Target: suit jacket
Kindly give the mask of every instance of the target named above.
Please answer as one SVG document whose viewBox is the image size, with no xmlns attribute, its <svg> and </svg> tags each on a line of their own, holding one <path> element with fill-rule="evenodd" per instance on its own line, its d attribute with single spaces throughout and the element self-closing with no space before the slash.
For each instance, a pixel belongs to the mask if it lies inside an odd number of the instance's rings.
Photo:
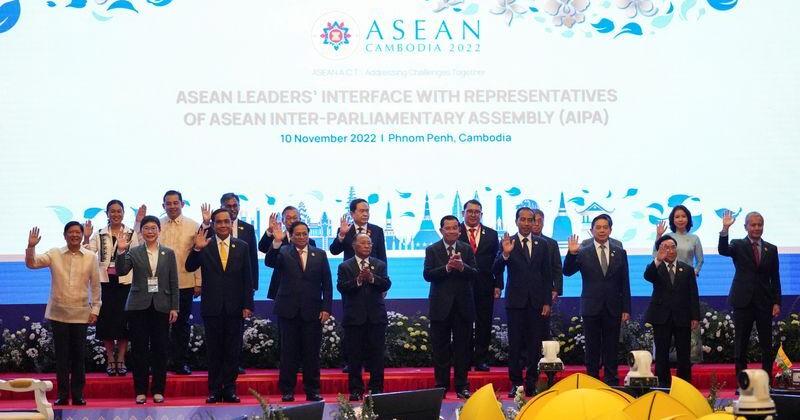
<svg viewBox="0 0 800 420">
<path fill-rule="evenodd" d="M 481 224 L 479 227 L 480 231 L 480 240 L 475 254 L 477 274 L 476 280 L 474 286 L 474 291 L 477 293 L 493 292 L 494 288 L 503 289 L 502 273 L 498 274 L 494 272 L 494 261 L 499 249 L 498 235 L 496 231 Z M 469 245 L 468 227 L 462 223 L 461 226 L 461 233 L 459 240 Z"/>
<path fill-rule="evenodd" d="M 337 233 L 329 248 L 330 252 L 334 255 L 338 255 L 344 252 L 344 259 L 346 260 L 354 257 L 355 253 L 352 246 L 356 233 L 356 227 L 354 223 L 345 235 L 344 239 L 340 241 Z M 369 234 L 373 244 L 372 250 L 370 256 L 378 259 L 384 262 L 387 262 L 384 233 L 382 228 L 369 222 L 367 225 L 367 233 Z"/>
<path fill-rule="evenodd" d="M 551 271 L 551 278 L 553 285 L 553 290 L 556 291 L 559 296 L 563 296 L 563 277 L 561 256 L 558 243 L 554 239 L 540 234 L 540 238 L 544 239 L 548 247 Z"/>
<path fill-rule="evenodd" d="M 434 321 L 444 320 L 454 307 L 463 318 L 471 322 L 475 320 L 475 311 L 473 291 L 473 285 L 477 273 L 475 257 L 469 244 L 456 240 L 454 247 L 454 252 L 460 252 L 464 266 L 464 271 L 451 270 L 448 274 L 446 267 L 449 260 L 448 253 L 443 239 L 425 248 L 425 255 L 423 276 L 425 280 L 431 283 L 429 294 L 429 317 Z"/>
<path fill-rule="evenodd" d="M 599 315 L 605 307 L 613 316 L 620 316 L 622 312 L 630 313 L 631 301 L 628 263 L 626 251 L 609 241 L 609 264 L 606 275 L 603 275 L 601 266 L 593 242 L 589 245 L 581 247 L 577 255 L 567 254 L 564 261 L 563 275 L 570 276 L 580 271 L 582 279 L 581 308 L 581 314 L 585 316 Z"/>
<path fill-rule="evenodd" d="M 331 312 L 332 298 L 332 281 L 330 268 L 325 251 L 309 245 L 307 251 L 306 267 L 303 271 L 299 254 L 293 244 L 280 246 L 279 250 L 271 247 L 265 257 L 266 264 L 276 270 L 278 285 L 273 312 L 278 316 L 291 319 L 300 316 L 305 322 L 317 320 L 321 311 Z"/>
<path fill-rule="evenodd" d="M 770 311 L 773 304 L 781 305 L 781 285 L 780 280 L 778 251 L 776 246 L 761 239 L 761 253 L 760 264 L 756 265 L 749 238 L 734 240 L 727 243 L 728 236 L 719 236 L 718 251 L 720 255 L 731 257 L 735 267 L 735 273 L 731 286 L 728 301 L 733 308 L 742 308 L 754 304 L 757 308 Z"/>
<path fill-rule="evenodd" d="M 273 266 L 273 270 L 268 288 L 267 297 L 269 299 L 275 299 L 277 295 L 278 289 L 280 283 L 279 279 L 279 275 Z M 264 253 L 267 254 L 272 246 L 273 236 L 269 235 L 266 231 L 259 242 L 259 250 Z M 309 247 L 317 247 L 314 239 L 309 238 Z M 287 236 L 283 236 L 282 245 L 288 245 L 289 241 Z M 265 266 L 270 266 L 267 262 L 265 257 Z"/>
<path fill-rule="evenodd" d="M 199 251 L 192 249 L 186 261 L 186 271 L 193 271 L 200 268 L 203 279 L 201 299 L 201 315 L 206 316 L 241 316 L 242 310 L 247 309 L 253 310 L 253 294 L 250 255 L 248 244 L 244 241 L 230 236 L 230 244 L 226 268 L 223 269 L 219 251 L 218 239 L 215 235 L 206 247 Z"/>
<path fill-rule="evenodd" d="M 246 242 L 248 246 L 250 266 L 251 283 L 254 290 L 258 290 L 259 286 L 259 276 L 258 251 L 254 226 L 242 220 L 238 220 L 237 223 L 238 226 L 237 231 L 237 238 Z"/>
<path fill-rule="evenodd" d="M 342 295 L 344 313 L 343 320 L 343 326 L 362 325 L 368 323 L 376 324 L 388 322 L 383 294 L 391 288 L 391 282 L 388 276 L 386 263 L 373 257 L 367 257 L 374 277 L 374 283 L 363 283 L 359 286 L 356 279 L 361 270 L 356 258 L 347 259 L 338 266 L 337 289 Z"/>
<path fill-rule="evenodd" d="M 132 248 L 116 258 L 116 269 L 119 276 L 125 275 L 133 271 L 131 286 L 124 309 L 128 311 L 148 309 L 152 303 L 157 312 L 167 313 L 171 310 L 179 310 L 179 295 L 176 257 L 173 251 L 165 246 L 159 245 L 159 256 L 155 274 L 158 278 L 158 293 L 148 293 L 147 278 L 153 276 L 145 244 Z"/>
<path fill-rule="evenodd" d="M 520 309 L 530 307 L 538 307 L 551 304 L 553 286 L 549 247 L 545 241 L 540 237 L 532 235 L 531 256 L 526 255 L 518 235 L 514 235 L 511 239 L 514 244 L 514 248 L 510 254 L 508 260 L 503 258 L 502 251 L 497 254 L 494 264 L 496 270 L 501 276 L 504 270 L 508 269 L 507 284 L 505 289 L 506 307 L 512 309 Z"/>
<path fill-rule="evenodd" d="M 666 262 L 665 260 L 657 268 L 654 261 L 647 265 L 644 275 L 644 279 L 654 284 L 651 300 L 646 313 L 645 321 L 654 324 L 665 324 L 671 318 L 674 325 L 689 326 L 692 320 L 700 320 L 700 314 L 698 288 L 693 267 L 680 261 L 675 261 L 675 278 L 674 285 L 670 278 Z"/>
</svg>

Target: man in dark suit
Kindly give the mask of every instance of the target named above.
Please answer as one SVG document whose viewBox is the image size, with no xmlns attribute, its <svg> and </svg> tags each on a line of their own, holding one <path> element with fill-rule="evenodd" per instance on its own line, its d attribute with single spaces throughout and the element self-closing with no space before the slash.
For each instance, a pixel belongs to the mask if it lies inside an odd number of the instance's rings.
<svg viewBox="0 0 800 420">
<path fill-rule="evenodd" d="M 348 353 L 350 402 L 363 399 L 364 387 L 362 376 L 362 359 L 365 363 L 370 373 L 369 388 L 371 394 L 383 393 L 385 338 L 388 320 L 383 295 L 392 286 L 388 276 L 385 262 L 371 256 L 372 244 L 370 237 L 364 233 L 356 235 L 353 245 L 355 256 L 342 262 L 338 268 L 337 288 L 342 295 L 344 313 L 342 322 L 349 341 Z"/>
<path fill-rule="evenodd" d="M 551 271 L 551 277 L 553 284 L 553 288 L 551 292 L 552 304 L 555 304 L 559 296 L 563 295 L 563 279 L 561 255 L 557 241 L 549 237 L 545 236 L 542 232 L 544 224 L 544 213 L 539 209 L 533 209 L 534 217 L 532 228 L 532 235 L 542 238 L 546 243 L 548 248 Z M 550 322 L 551 318 L 547 316 L 542 324 L 541 339 L 545 340 L 551 339 Z"/>
<path fill-rule="evenodd" d="M 232 224 L 231 233 L 232 237 L 245 241 L 248 245 L 248 249 L 250 253 L 251 277 L 251 283 L 254 290 L 258 290 L 259 285 L 258 252 L 254 227 L 250 224 L 237 218 L 240 210 L 240 203 L 238 194 L 228 192 L 222 195 L 220 199 L 221 208 L 227 209 L 231 215 L 232 219 Z M 245 369 L 241 365 L 243 358 L 242 356 L 238 370 L 238 374 L 245 374 Z"/>
<path fill-rule="evenodd" d="M 618 345 L 621 323 L 626 322 L 630 319 L 630 291 L 628 262 L 625 250 L 608 241 L 612 226 L 611 218 L 604 213 L 592 219 L 591 230 L 594 240 L 587 246 L 580 246 L 578 235 L 572 235 L 568 242 L 568 253 L 564 259 L 563 275 L 570 276 L 580 271 L 582 280 L 581 309 L 586 337 L 585 354 L 587 374 L 599 379 L 599 371 L 602 357 L 604 368 L 604 382 L 610 385 L 618 385 Z"/>
<path fill-rule="evenodd" d="M 455 216 L 449 215 L 440 219 L 440 229 L 443 239 L 427 247 L 425 253 L 423 278 L 431 283 L 429 295 L 429 317 L 431 321 L 431 341 L 435 380 L 435 386 L 449 389 L 451 360 L 454 368 L 455 389 L 458 398 L 468 399 L 471 395 L 467 377 L 471 353 L 469 347 L 475 315 L 473 285 L 477 274 L 475 257 L 469 244 L 459 241 L 460 227 L 459 220 Z"/>
<path fill-rule="evenodd" d="M 281 355 L 279 387 L 282 393 L 282 401 L 287 402 L 293 401 L 298 369 L 298 360 L 302 359 L 303 369 L 303 384 L 307 401 L 321 401 L 319 355 L 322 336 L 322 326 L 330 316 L 332 301 L 332 282 L 330 268 L 325 251 L 308 245 L 308 226 L 303 222 L 299 221 L 292 224 L 289 229 L 291 244 L 283 245 L 283 232 L 277 222 L 273 220 L 272 229 L 274 236 L 272 245 L 265 257 L 267 266 L 272 267 L 279 273 L 279 283 L 275 301 L 274 312 L 279 318 L 281 345 Z"/>
<path fill-rule="evenodd" d="M 277 214 L 274 213 L 270 215 L 268 228 L 264 233 L 258 243 L 258 250 L 265 254 L 268 252 L 271 247 L 274 238 L 272 225 L 277 225 L 279 229 L 282 229 L 282 244 L 285 245 L 289 244 L 289 239 L 288 228 L 294 223 L 300 220 L 297 208 L 290 206 L 286 206 L 281 213 L 281 224 L 277 223 Z M 273 270 L 267 294 L 268 299 L 275 299 L 280 281 L 279 276 L 273 268 Z M 314 239 L 308 238 L 309 246 L 316 247 Z"/>
<path fill-rule="evenodd" d="M 250 258 L 250 253 L 247 243 L 231 236 L 232 219 L 227 209 L 217 209 L 212 215 L 211 220 L 215 234 L 213 238 L 207 238 L 205 229 L 201 229 L 195 237 L 194 246 L 186 261 L 186 270 L 193 271 L 200 268 L 204 280 L 201 297 L 201 312 L 205 325 L 207 349 L 209 395 L 206 403 L 227 402 L 239 402 L 235 387 L 242 345 L 242 337 L 243 319 L 251 316 L 253 307 L 253 293 Z"/>
<path fill-rule="evenodd" d="M 536 381 L 538 377 L 538 363 L 541 356 L 541 337 L 542 325 L 550 315 L 551 293 L 553 287 L 549 247 L 544 240 L 531 234 L 534 220 L 533 210 L 527 207 L 522 207 L 517 210 L 515 220 L 519 231 L 512 238 L 507 232 L 501 242 L 501 251 L 495 259 L 495 270 L 501 277 L 504 270 L 508 270 L 506 289 L 506 305 L 508 325 L 509 349 L 509 377 L 512 385 L 508 396 L 515 397 L 518 387 L 523 386 L 522 357 L 527 365 L 524 383 L 526 396 L 534 395 Z"/>
<path fill-rule="evenodd" d="M 655 346 L 656 374 L 659 379 L 659 385 L 663 387 L 671 386 L 669 355 L 672 339 L 674 339 L 677 356 L 677 376 L 691 383 L 690 345 L 691 339 L 691 331 L 699 326 L 700 313 L 698 291 L 694 269 L 687 264 L 677 260 L 677 241 L 669 236 L 663 236 L 656 241 L 657 253 L 654 261 L 648 264 L 644 273 L 644 279 L 654 284 L 651 300 L 644 320 L 653 325 Z"/>
<path fill-rule="evenodd" d="M 472 361 L 476 371 L 489 371 L 488 358 L 488 351 L 491 340 L 491 332 L 494 306 L 494 299 L 499 298 L 502 287 L 502 276 L 496 276 L 492 270 L 495 257 L 498 253 L 499 244 L 497 232 L 492 229 L 481 224 L 482 206 L 478 200 L 472 199 L 465 203 L 462 214 L 464 222 L 461 227 L 459 240 L 469 244 L 475 256 L 477 273 L 473 288 L 476 314 L 473 347 Z"/>
<path fill-rule="evenodd" d="M 751 212 L 746 215 L 744 225 L 747 232 L 747 238 L 728 241 L 728 232 L 735 219 L 729 211 L 723 215 L 723 227 L 719 238 L 718 251 L 720 255 L 731 257 L 736 268 L 730 291 L 728 301 L 733 308 L 735 331 L 735 344 L 734 349 L 737 374 L 742 370 L 747 368 L 747 349 L 752 328 L 755 320 L 759 344 L 762 354 L 762 367 L 771 379 L 773 359 L 771 319 L 780 315 L 781 293 L 778 252 L 776 246 L 762 239 L 764 220 L 759 212 Z"/>
</svg>

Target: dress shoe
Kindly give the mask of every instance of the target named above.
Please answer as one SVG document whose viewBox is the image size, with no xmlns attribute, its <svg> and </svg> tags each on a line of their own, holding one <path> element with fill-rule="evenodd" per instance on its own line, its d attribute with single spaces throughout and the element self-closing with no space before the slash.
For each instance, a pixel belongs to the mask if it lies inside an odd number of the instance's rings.
<svg viewBox="0 0 800 420">
<path fill-rule="evenodd" d="M 372 389 L 368 392 L 372 395 L 378 394 L 382 394 L 384 391 L 380 389 Z"/>
<path fill-rule="evenodd" d="M 75 398 L 73 397 L 72 401 L 72 405 L 81 406 L 87 405 L 85 399 L 81 397 Z"/>
<path fill-rule="evenodd" d="M 516 386 L 512 385 L 510 390 L 508 393 L 508 398 L 516 398 L 517 390 L 517 389 L 522 386 Z"/>
<path fill-rule="evenodd" d="M 348 365 L 344 365 L 342 369 L 342 372 L 345 373 L 349 373 L 349 367 Z"/>
<path fill-rule="evenodd" d="M 323 401 L 323 397 L 318 393 L 309 393 L 311 394 L 306 394 L 306 401 Z"/>
<path fill-rule="evenodd" d="M 189 367 L 189 366 L 184 364 L 184 365 L 175 368 L 174 373 L 180 375 L 189 375 L 193 372 L 192 371 Z"/>
<path fill-rule="evenodd" d="M 207 397 L 206 402 L 208 404 L 215 404 L 219 402 L 221 402 L 221 397 L 215 394 L 211 394 Z"/>
<path fill-rule="evenodd" d="M 231 394 L 224 394 L 222 398 L 224 402 L 231 403 L 238 403 L 240 402 L 240 398 L 234 393 L 229 393 Z"/>
<path fill-rule="evenodd" d="M 294 395 L 293 393 L 284 393 L 283 395 L 282 393 L 281 401 L 284 402 L 292 402 L 295 400 Z"/>
<path fill-rule="evenodd" d="M 239 368 L 238 366 L 238 373 L 239 375 L 243 375 L 247 373 L 246 372 L 245 368 L 244 368 L 240 366 Z"/>
<path fill-rule="evenodd" d="M 137 396 L 136 394 L 135 403 L 138 404 L 145 404 L 146 400 L 146 395 L 142 394 L 138 394 Z"/>
<path fill-rule="evenodd" d="M 69 404 L 69 400 L 68 397 L 58 397 L 53 403 L 53 405 L 62 406 L 68 405 Z"/>
<path fill-rule="evenodd" d="M 466 400 L 470 398 L 472 394 L 471 393 L 467 388 L 455 392 L 457 393 L 456 394 L 457 398 Z"/>
<path fill-rule="evenodd" d="M 122 362 L 117 362 L 116 365 L 116 371 L 117 375 L 122 376 L 126 376 L 128 372 L 127 366 Z"/>
<path fill-rule="evenodd" d="M 157 393 L 153 395 L 153 402 L 155 403 L 159 403 L 159 404 L 164 402 L 164 396 L 161 394 Z"/>
<path fill-rule="evenodd" d="M 486 372 L 490 371 L 490 368 L 488 364 L 484 363 L 477 364 L 474 368 L 475 371 Z"/>
<path fill-rule="evenodd" d="M 360 392 L 351 392 L 349 397 L 349 401 L 354 402 L 361 401 L 363 398 L 363 394 Z"/>
</svg>

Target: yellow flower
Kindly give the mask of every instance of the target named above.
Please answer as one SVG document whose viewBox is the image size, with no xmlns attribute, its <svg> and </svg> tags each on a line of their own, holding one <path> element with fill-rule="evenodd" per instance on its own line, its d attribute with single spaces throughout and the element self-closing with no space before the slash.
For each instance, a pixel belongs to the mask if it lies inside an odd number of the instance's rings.
<svg viewBox="0 0 800 420">
<path fill-rule="evenodd" d="M 411 346 L 407 343 L 405 343 L 403 347 L 406 349 L 409 349 L 410 347 Z"/>
</svg>

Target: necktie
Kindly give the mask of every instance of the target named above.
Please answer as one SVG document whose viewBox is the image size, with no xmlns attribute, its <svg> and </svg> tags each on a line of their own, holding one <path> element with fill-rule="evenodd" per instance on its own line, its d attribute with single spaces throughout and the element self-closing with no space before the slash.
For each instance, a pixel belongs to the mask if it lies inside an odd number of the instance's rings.
<svg viewBox="0 0 800 420">
<path fill-rule="evenodd" d="M 362 227 L 358 227 L 357 230 L 357 234 L 359 234 L 363 233 L 364 229 Z"/>
<path fill-rule="evenodd" d="M 368 268 L 368 264 L 369 264 L 367 260 L 365 259 L 360 262 L 361 268 L 363 270 Z"/>
<path fill-rule="evenodd" d="M 453 251 L 454 249 L 452 245 L 449 245 L 447 249 L 448 253 L 448 257 L 452 257 L 453 255 Z"/>
<path fill-rule="evenodd" d="M 303 250 L 298 250 L 299 258 L 300 256 L 301 267 L 303 271 L 305 271 L 306 265 L 306 259 L 304 258 L 305 252 L 304 248 Z"/>
<path fill-rule="evenodd" d="M 671 282 L 674 286 L 675 278 L 674 263 L 670 263 L 668 266 L 668 270 Z"/>
<path fill-rule="evenodd" d="M 227 265 L 228 256 L 228 252 L 227 243 L 225 242 L 220 242 L 220 247 L 219 249 L 222 266 L 223 270 L 225 270 Z"/>
<path fill-rule="evenodd" d="M 528 239 L 527 237 L 522 239 L 522 248 L 525 258 L 529 260 L 530 258 L 530 249 L 528 246 Z"/>
<path fill-rule="evenodd" d="M 760 265 L 760 250 L 757 242 L 751 242 L 753 253 L 755 264 L 756 266 Z"/>
<path fill-rule="evenodd" d="M 475 253 L 477 249 L 476 237 L 475 233 L 476 229 L 474 228 L 469 228 L 469 235 L 468 237 L 470 245 L 472 249 L 473 253 Z"/>
<path fill-rule="evenodd" d="M 603 243 L 603 245 L 600 245 L 600 262 L 603 275 L 605 276 L 607 272 L 608 268 L 608 263 L 606 253 L 605 251 L 606 247 Z"/>
</svg>

